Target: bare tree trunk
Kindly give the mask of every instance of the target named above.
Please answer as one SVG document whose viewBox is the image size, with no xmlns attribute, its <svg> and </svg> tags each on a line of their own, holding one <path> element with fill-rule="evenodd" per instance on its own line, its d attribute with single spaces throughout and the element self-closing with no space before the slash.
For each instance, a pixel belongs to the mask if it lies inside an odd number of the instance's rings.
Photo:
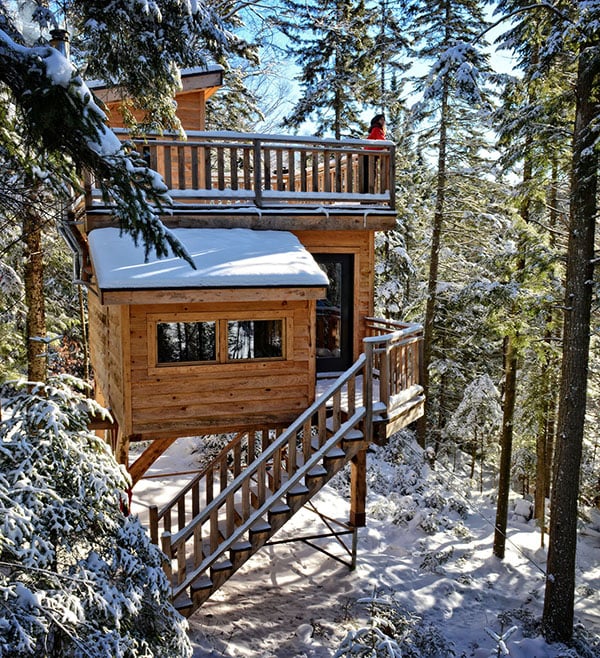
<svg viewBox="0 0 600 658">
<path fill-rule="evenodd" d="M 600 59 L 595 53 L 595 45 L 589 44 L 580 51 L 576 88 L 576 108 L 573 147 L 570 220 L 565 289 L 565 307 L 563 341 L 563 353 L 555 457 L 554 480 L 551 495 L 550 531 L 545 594 L 542 624 L 545 637 L 550 641 L 567 641 L 572 637 L 574 612 L 575 563 L 577 534 L 577 504 L 586 404 L 589 352 L 596 208 L 598 154 L 594 146 L 594 131 L 590 129 L 598 114 L 597 99 L 594 93 L 597 88 L 600 69 Z"/>
<path fill-rule="evenodd" d="M 43 272 L 42 229 L 42 222 L 33 205 L 24 208 L 23 227 L 23 237 L 26 248 L 24 274 L 25 296 L 27 309 L 26 324 L 26 347 L 28 370 L 28 382 L 46 381 L 47 373 L 47 359 L 46 354 L 48 346 L 44 340 L 46 336 L 45 306 Z"/>
</svg>

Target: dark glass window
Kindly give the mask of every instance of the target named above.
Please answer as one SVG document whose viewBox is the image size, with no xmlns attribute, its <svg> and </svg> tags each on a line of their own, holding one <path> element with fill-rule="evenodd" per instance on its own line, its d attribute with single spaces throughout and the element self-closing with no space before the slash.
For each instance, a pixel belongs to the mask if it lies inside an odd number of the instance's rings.
<svg viewBox="0 0 600 658">
<path fill-rule="evenodd" d="M 283 333 L 281 320 L 249 320 L 247 321 L 228 321 L 228 353 L 227 357 L 229 360 L 274 358 L 283 357 Z"/>
<path fill-rule="evenodd" d="M 157 357 L 158 363 L 176 363 L 212 361 L 216 361 L 216 322 L 189 322 L 157 323 Z"/>
</svg>

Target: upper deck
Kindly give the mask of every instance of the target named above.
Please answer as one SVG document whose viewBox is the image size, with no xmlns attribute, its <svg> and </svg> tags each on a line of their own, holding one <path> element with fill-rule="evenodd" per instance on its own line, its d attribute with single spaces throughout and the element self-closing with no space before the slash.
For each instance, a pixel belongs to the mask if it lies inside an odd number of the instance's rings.
<svg viewBox="0 0 600 658">
<path fill-rule="evenodd" d="M 393 142 L 349 139 L 339 140 L 320 138 L 246 133 L 188 131 L 187 140 L 161 136 L 132 140 L 151 168 L 160 173 L 169 189 L 173 204 L 164 214 L 163 221 L 171 227 L 245 228 L 279 230 L 388 230 L 395 226 L 394 168 L 395 150 Z M 110 204 L 105 203 L 92 177 L 85 181 L 86 229 L 109 226 L 115 223 Z"/>
</svg>

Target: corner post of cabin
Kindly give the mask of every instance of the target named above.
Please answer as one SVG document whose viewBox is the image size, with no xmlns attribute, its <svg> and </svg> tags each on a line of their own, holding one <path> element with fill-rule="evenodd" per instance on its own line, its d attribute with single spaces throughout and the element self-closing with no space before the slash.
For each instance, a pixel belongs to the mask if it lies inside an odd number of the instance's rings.
<svg viewBox="0 0 600 658">
<path fill-rule="evenodd" d="M 124 464 L 127 469 L 129 465 L 129 436 L 125 436 L 120 429 L 119 429 L 115 447 L 114 456 L 118 464 Z"/>
<path fill-rule="evenodd" d="M 254 139 L 254 185 L 255 203 L 258 208 L 262 207 L 262 143 L 260 139 Z"/>
</svg>

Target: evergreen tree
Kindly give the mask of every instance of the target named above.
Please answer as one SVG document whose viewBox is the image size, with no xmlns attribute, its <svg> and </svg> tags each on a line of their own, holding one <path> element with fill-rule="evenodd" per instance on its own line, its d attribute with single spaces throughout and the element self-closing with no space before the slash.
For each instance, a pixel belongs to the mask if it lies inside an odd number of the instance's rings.
<svg viewBox="0 0 600 658">
<path fill-rule="evenodd" d="M 417 88 L 423 93 L 423 100 L 417 108 L 418 118 L 426 123 L 427 130 L 423 137 L 431 137 L 436 154 L 435 204 L 431 234 L 425 318 L 424 357 L 424 386 L 427 397 L 425 416 L 419 424 L 420 443 L 424 445 L 427 425 L 431 420 L 431 392 L 429 388 L 429 367 L 432 361 L 434 345 L 434 329 L 443 227 L 450 214 L 456 218 L 465 207 L 464 190 L 474 166 L 474 159 L 480 159 L 484 142 L 481 110 L 487 109 L 488 99 L 482 89 L 488 67 L 485 55 L 470 45 L 471 40 L 481 32 L 485 23 L 481 5 L 473 0 L 441 0 L 433 4 L 416 2 L 408 5 L 413 19 L 417 58 L 435 61 L 428 75 L 421 79 Z"/>
<path fill-rule="evenodd" d="M 561 377 L 557 426 L 554 477 L 551 498 L 550 532 L 543 620 L 544 633 L 549 640 L 569 640 L 573 629 L 573 617 L 578 494 L 584 431 L 591 320 L 595 218 L 597 211 L 597 183 L 598 155 L 595 146 L 598 136 L 597 120 L 600 67 L 600 38 L 598 31 L 600 8 L 597 2 L 560 3 L 557 7 L 516 7 L 511 3 L 501 3 L 502 10 L 511 15 L 535 11 L 530 20 L 531 25 L 544 25 L 547 38 L 542 42 L 529 36 L 539 34 L 530 27 L 512 33 L 513 47 L 528 56 L 533 77 L 544 76 L 557 62 L 570 72 L 570 62 L 576 66 L 575 81 L 570 98 L 575 108 L 570 177 L 569 240 L 567 246 Z"/>
<path fill-rule="evenodd" d="M 91 656 L 110 658 L 138 656 L 179 658 L 191 655 L 186 623 L 169 602 L 170 588 L 161 566 L 163 558 L 158 548 L 153 545 L 136 517 L 125 516 L 127 479 L 110 454 L 106 444 L 86 429 L 90 414 L 102 411 L 77 388 L 82 382 L 66 377 L 50 379 L 47 386 L 36 386 L 33 391 L 16 393 L 8 402 L 9 416 L 0 425 L 0 557 L 3 566 L 0 575 L 0 590 L 4 604 L 0 612 L 0 654 L 17 658 L 40 656 L 59 658 Z"/>
<path fill-rule="evenodd" d="M 369 101 L 376 95 L 377 85 L 373 67 L 373 41 L 369 31 L 375 19 L 365 8 L 364 0 L 283 0 L 283 9 L 277 20 L 277 25 L 290 43 L 287 51 L 301 69 L 300 77 L 301 93 L 293 111 L 284 119 L 283 126 L 297 128 L 310 119 L 316 124 L 315 134 L 321 136 L 331 133 L 337 139 L 346 134 L 361 136 L 364 130 L 360 116 L 364 103 Z"/>
<path fill-rule="evenodd" d="M 27 307 L 26 339 L 30 380 L 44 380 L 46 372 L 46 332 L 44 289 L 43 231 L 47 207 L 71 202 L 72 194 L 81 192 L 81 168 L 92 172 L 105 198 L 112 200 L 121 228 L 161 256 L 171 252 L 188 259 L 185 250 L 160 221 L 160 210 L 171 202 L 165 185 L 128 144 L 121 143 L 105 124 L 105 116 L 83 80 L 80 69 L 88 76 L 95 75 L 122 89 L 146 114 L 146 125 L 176 128 L 172 99 L 179 82 L 179 67 L 204 63 L 209 56 L 220 60 L 229 52 L 248 57 L 255 55 L 245 42 L 233 36 L 229 27 L 237 24 L 236 6 L 226 2 L 217 9 L 201 3 L 163 1 L 150 3 L 113 2 L 107 10 L 105 3 L 71 1 L 55 4 L 30 0 L 20 3 L 0 2 L 0 52 L 3 64 L 0 68 L 0 92 L 5 100 L 0 108 L 0 160 L 8 175 L 1 180 L 0 213 L 8 222 L 23 218 L 23 241 L 28 245 L 24 277 Z M 48 41 L 59 24 L 68 26 L 74 35 L 71 61 Z"/>
</svg>

